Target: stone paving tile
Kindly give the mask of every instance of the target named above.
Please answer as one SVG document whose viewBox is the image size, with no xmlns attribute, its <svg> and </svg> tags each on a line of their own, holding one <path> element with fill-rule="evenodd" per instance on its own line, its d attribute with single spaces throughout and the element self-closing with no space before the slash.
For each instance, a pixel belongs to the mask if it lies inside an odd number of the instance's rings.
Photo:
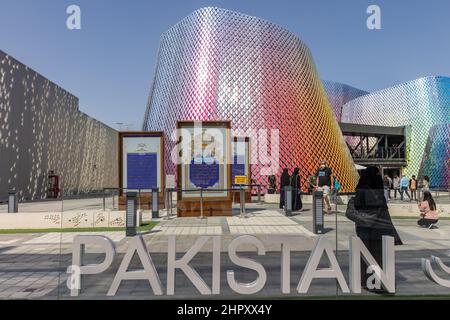
<svg viewBox="0 0 450 320">
<path fill-rule="evenodd" d="M 59 233 L 49 233 L 25 242 L 24 244 L 51 244 L 68 243 L 72 243 L 75 236 L 81 234 L 75 232 L 73 233 L 63 233 L 62 235 Z M 83 233 L 83 235 L 101 235 L 105 236 L 109 238 L 115 242 L 118 242 L 125 238 L 125 232 L 90 232 L 88 233 Z"/>
<path fill-rule="evenodd" d="M 202 227 L 192 226 L 170 226 L 167 225 L 163 226 L 156 226 L 148 236 L 155 236 L 180 235 L 178 236 L 185 235 L 218 235 L 222 234 L 222 230 L 221 226 L 206 226 Z"/>
</svg>

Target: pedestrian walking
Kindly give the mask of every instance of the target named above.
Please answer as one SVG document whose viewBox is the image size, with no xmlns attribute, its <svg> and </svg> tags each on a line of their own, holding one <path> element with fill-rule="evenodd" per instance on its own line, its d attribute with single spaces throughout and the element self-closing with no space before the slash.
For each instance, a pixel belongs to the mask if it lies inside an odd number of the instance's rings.
<svg viewBox="0 0 450 320">
<path fill-rule="evenodd" d="M 334 179 L 332 174 L 332 170 L 327 165 L 327 160 L 322 160 L 316 174 L 317 179 L 316 183 L 318 191 L 323 191 L 323 198 L 327 209 L 326 213 L 331 214 L 332 210 L 330 200 L 330 193 L 334 188 Z"/>
<path fill-rule="evenodd" d="M 411 192 L 411 199 L 416 201 L 418 200 L 417 197 L 418 182 L 417 182 L 415 174 L 414 176 L 413 174 L 409 184 L 409 188 Z"/>
<path fill-rule="evenodd" d="M 397 192 L 400 193 L 400 179 L 398 175 L 394 175 L 393 183 L 394 195 L 394 199 L 397 199 Z"/>
<path fill-rule="evenodd" d="M 402 202 L 404 199 L 404 194 L 406 194 L 411 202 L 411 196 L 408 191 L 410 181 L 408 177 L 407 176 L 403 176 L 400 181 L 400 194 Z"/>
</svg>

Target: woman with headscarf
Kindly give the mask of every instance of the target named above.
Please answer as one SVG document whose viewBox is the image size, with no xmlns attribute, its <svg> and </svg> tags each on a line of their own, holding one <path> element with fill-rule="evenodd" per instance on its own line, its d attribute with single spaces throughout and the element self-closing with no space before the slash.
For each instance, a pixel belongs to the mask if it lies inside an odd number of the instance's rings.
<svg viewBox="0 0 450 320">
<path fill-rule="evenodd" d="M 285 187 L 289 186 L 290 182 L 290 176 L 287 168 L 284 169 L 280 179 L 280 209 L 284 209 L 285 203 Z"/>
<path fill-rule="evenodd" d="M 379 265 L 383 266 L 382 249 L 382 236 L 392 236 L 395 240 L 395 245 L 402 245 L 402 242 L 392 222 L 389 212 L 386 199 L 384 195 L 384 191 L 383 180 L 380 172 L 377 167 L 369 167 L 361 173 L 360 180 L 356 189 L 356 194 L 354 200 L 354 208 L 357 214 L 359 213 L 371 218 L 366 221 L 368 222 L 356 221 L 356 231 L 357 235 L 362 241 Z M 362 287 L 367 288 L 367 280 L 370 275 L 366 274 L 368 266 L 365 261 L 361 258 L 361 277 Z M 385 292 L 382 290 L 373 290 L 376 292 Z"/>
<path fill-rule="evenodd" d="M 292 199 L 292 211 L 298 211 L 302 209 L 301 190 L 301 179 L 299 173 L 299 168 L 295 168 L 294 171 L 293 175 L 291 178 L 291 185 L 293 194 Z"/>
</svg>

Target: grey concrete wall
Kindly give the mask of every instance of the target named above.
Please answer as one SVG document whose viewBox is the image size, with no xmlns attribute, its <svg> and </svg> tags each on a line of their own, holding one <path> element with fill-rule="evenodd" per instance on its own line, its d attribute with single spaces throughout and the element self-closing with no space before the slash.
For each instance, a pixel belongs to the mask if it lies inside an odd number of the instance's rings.
<svg viewBox="0 0 450 320">
<path fill-rule="evenodd" d="M 16 60 L 0 50 L 0 200 L 5 198 L 9 190 L 15 189 L 24 200 L 44 198 L 46 194 L 48 172 L 53 169 L 61 178 L 61 187 L 64 191 L 85 192 L 102 189 L 104 187 L 114 187 L 118 186 L 117 161 L 117 132 L 109 127 L 79 111 L 78 106 L 78 98 Z"/>
</svg>

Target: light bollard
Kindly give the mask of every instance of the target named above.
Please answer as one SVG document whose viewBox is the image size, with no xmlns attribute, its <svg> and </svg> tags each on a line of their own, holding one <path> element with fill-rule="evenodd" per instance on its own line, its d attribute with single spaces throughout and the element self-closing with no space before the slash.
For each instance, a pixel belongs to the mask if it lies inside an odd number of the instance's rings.
<svg viewBox="0 0 450 320">
<path fill-rule="evenodd" d="M 159 217 L 159 207 L 158 198 L 159 190 L 157 187 L 156 189 L 152 189 L 152 219 L 158 219 Z"/>
<path fill-rule="evenodd" d="M 258 198 L 257 203 L 258 205 L 262 205 L 263 204 L 262 199 L 261 192 L 262 190 L 261 185 L 259 185 L 257 186 L 258 190 L 258 196 L 257 200 Z"/>
<path fill-rule="evenodd" d="M 323 234 L 324 230 L 324 211 L 323 196 L 323 192 L 321 191 L 314 191 L 313 194 L 313 230 L 314 234 Z"/>
<path fill-rule="evenodd" d="M 292 201 L 293 197 L 292 192 L 293 188 L 290 186 L 288 186 L 284 188 L 285 196 L 285 215 L 287 216 L 291 216 L 292 214 Z"/>
<path fill-rule="evenodd" d="M 18 199 L 17 195 L 15 191 L 12 191 L 8 193 L 8 213 L 18 213 Z"/>
<path fill-rule="evenodd" d="M 168 197 L 169 203 L 169 211 L 170 209 L 169 215 L 171 216 L 174 214 L 172 213 L 173 207 L 173 192 L 176 190 L 171 188 L 170 190 L 169 188 L 169 199 Z"/>
<path fill-rule="evenodd" d="M 137 219 L 137 193 L 135 192 L 127 192 L 126 199 L 126 236 L 128 237 L 132 237 L 136 235 L 137 233 L 136 227 Z"/>
<path fill-rule="evenodd" d="M 169 220 L 169 206 L 170 202 L 169 200 L 169 196 L 171 196 L 171 193 L 169 188 L 167 188 L 166 191 L 165 203 L 166 205 L 165 204 L 166 212 L 166 217 L 163 219 L 168 220 Z"/>
<path fill-rule="evenodd" d="M 164 219 L 166 220 L 170 220 L 170 216 L 172 215 L 172 200 L 174 189 L 170 188 L 167 188 L 166 191 L 165 204 L 166 202 L 166 215 Z"/>
</svg>

